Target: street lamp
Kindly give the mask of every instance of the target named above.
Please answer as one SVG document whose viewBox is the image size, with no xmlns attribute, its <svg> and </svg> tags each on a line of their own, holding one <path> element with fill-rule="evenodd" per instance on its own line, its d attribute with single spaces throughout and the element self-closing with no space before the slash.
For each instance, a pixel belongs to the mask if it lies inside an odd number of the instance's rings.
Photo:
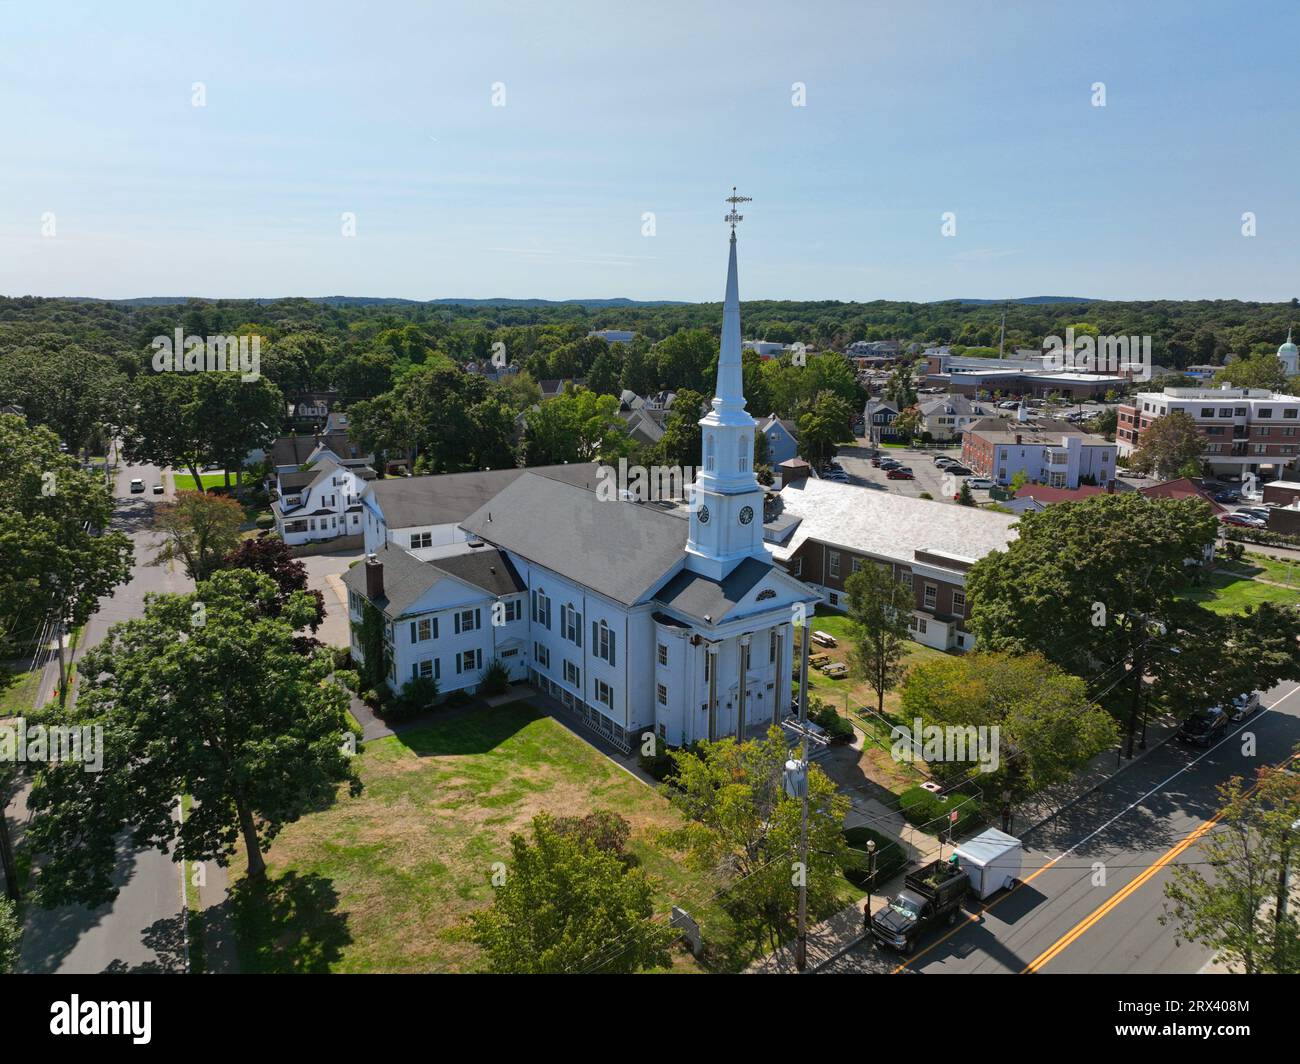
<svg viewBox="0 0 1300 1064">
<path fill-rule="evenodd" d="M 872 891 L 874 884 L 877 845 L 874 839 L 867 840 L 868 863 L 867 896 L 866 906 L 864 912 L 864 922 L 866 930 L 870 931 Z"/>
</svg>

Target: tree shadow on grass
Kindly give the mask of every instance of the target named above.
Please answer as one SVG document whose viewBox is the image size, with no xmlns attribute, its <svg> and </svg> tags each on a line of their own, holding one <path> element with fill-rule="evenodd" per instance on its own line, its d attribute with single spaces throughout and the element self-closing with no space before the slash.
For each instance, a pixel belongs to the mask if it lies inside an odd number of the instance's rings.
<svg viewBox="0 0 1300 1064">
<path fill-rule="evenodd" d="M 276 973 L 326 973 L 341 959 L 344 947 L 352 942 L 345 914 L 338 911 L 339 896 L 330 880 L 318 874 L 289 872 L 281 876 L 258 881 L 243 879 L 231 889 L 231 910 L 238 940 L 241 970 L 245 972 Z"/>
<path fill-rule="evenodd" d="M 481 754 L 493 750 L 545 714 L 523 700 L 496 707 L 475 707 L 473 712 L 460 713 L 442 720 L 433 720 L 429 725 L 398 733 L 396 738 L 412 752 L 420 757 Z"/>
</svg>

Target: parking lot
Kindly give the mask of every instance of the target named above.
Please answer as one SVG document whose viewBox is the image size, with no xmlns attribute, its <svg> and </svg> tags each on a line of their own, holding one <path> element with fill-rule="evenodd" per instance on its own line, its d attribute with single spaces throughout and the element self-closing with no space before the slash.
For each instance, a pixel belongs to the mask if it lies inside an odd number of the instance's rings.
<svg viewBox="0 0 1300 1064">
<path fill-rule="evenodd" d="M 880 449 L 879 454 L 895 459 L 911 469 L 915 480 L 889 480 L 885 470 L 872 466 L 870 459 L 878 452 L 866 443 L 856 446 L 840 448 L 837 459 L 852 483 L 857 485 L 914 497 L 927 493 L 935 500 L 952 501 L 952 496 L 959 490 L 961 478 L 951 478 L 945 483 L 946 475 L 933 461 L 937 455 L 947 455 L 954 458 L 961 457 L 958 447 L 921 449 L 916 448 L 885 447 Z M 981 503 L 989 501 L 988 490 L 972 490 L 977 502 Z"/>
</svg>

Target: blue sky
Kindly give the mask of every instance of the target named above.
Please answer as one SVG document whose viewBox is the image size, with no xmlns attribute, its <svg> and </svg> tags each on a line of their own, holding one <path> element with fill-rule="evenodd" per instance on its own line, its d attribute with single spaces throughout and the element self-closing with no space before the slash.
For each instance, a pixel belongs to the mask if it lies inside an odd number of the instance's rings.
<svg viewBox="0 0 1300 1064">
<path fill-rule="evenodd" d="M 721 299 L 725 268 L 724 198 L 733 184 L 754 198 L 741 229 L 741 298 L 872 300 L 1054 295 L 1281 300 L 1299 294 L 1300 197 L 1297 193 L 1298 3 L 767 3 L 356 3 L 86 4 L 0 0 L 0 293 L 11 295 L 371 296 Z M 1244 211 L 1257 215 L 1257 236 L 1241 236 Z M 342 213 L 356 214 L 356 237 L 341 236 Z M 207 106 L 192 107 L 192 83 L 205 83 Z M 1092 84 L 1105 82 L 1106 107 L 1092 106 Z M 792 83 L 806 85 L 806 107 L 792 106 Z M 940 235 L 946 211 L 956 213 L 956 236 Z M 642 236 L 642 213 L 655 213 L 655 235 Z M 54 213 L 55 236 L 40 235 L 45 212 Z M 505 85 L 505 107 L 491 105 L 495 82 Z"/>
</svg>

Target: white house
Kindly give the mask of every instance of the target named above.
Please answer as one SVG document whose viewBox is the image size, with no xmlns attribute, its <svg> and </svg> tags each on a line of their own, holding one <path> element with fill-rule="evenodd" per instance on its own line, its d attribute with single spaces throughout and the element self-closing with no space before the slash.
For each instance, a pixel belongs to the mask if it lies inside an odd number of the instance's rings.
<svg viewBox="0 0 1300 1064">
<path fill-rule="evenodd" d="M 278 532 L 285 543 L 292 546 L 350 536 L 359 536 L 362 532 L 361 494 L 367 480 L 375 476 L 374 470 L 366 466 L 343 466 L 326 457 L 306 470 L 281 473 L 277 478 L 279 497 L 271 506 Z"/>
<path fill-rule="evenodd" d="M 753 434 L 759 429 L 743 397 L 735 228 L 733 222 L 716 393 L 701 422 L 703 455 L 690 506 L 626 500 L 576 476 L 524 470 L 458 525 L 468 540 L 446 545 L 447 554 L 427 561 L 411 554 L 406 544 L 389 542 L 345 575 L 354 621 L 360 617 L 366 598 L 382 611 L 388 633 L 389 683 L 396 690 L 414 674 L 436 675 L 443 691 L 474 687 L 493 654 L 516 673 L 523 668 L 533 684 L 575 711 L 588 726 L 626 750 L 650 731 L 674 746 L 731 734 L 754 735 L 790 713 L 793 607 L 816 603 L 818 595 L 774 563 L 763 539 L 763 490 L 752 471 Z M 526 594 L 523 616 L 511 604 Z"/>
<path fill-rule="evenodd" d="M 350 440 L 346 432 L 333 432 L 328 434 L 282 437 L 275 441 L 271 449 L 271 464 L 276 473 L 296 471 L 307 465 L 327 458 L 344 465 L 348 464 L 367 465 L 373 460 L 373 456 L 362 453 L 360 448 Z"/>
<path fill-rule="evenodd" d="M 407 477 L 392 477 L 368 482 L 362 494 L 362 528 L 365 550 L 370 554 L 390 542 L 425 559 L 445 553 L 448 545 L 464 542 L 470 537 L 460 524 L 526 471 L 518 467 L 499 470 Z M 532 472 L 594 487 L 597 467 L 594 463 L 535 467 Z"/>
<path fill-rule="evenodd" d="M 940 395 L 921 400 L 917 405 L 922 421 L 922 430 L 935 440 L 951 440 L 959 437 L 975 422 L 994 413 L 989 407 L 961 395 Z"/>
</svg>

